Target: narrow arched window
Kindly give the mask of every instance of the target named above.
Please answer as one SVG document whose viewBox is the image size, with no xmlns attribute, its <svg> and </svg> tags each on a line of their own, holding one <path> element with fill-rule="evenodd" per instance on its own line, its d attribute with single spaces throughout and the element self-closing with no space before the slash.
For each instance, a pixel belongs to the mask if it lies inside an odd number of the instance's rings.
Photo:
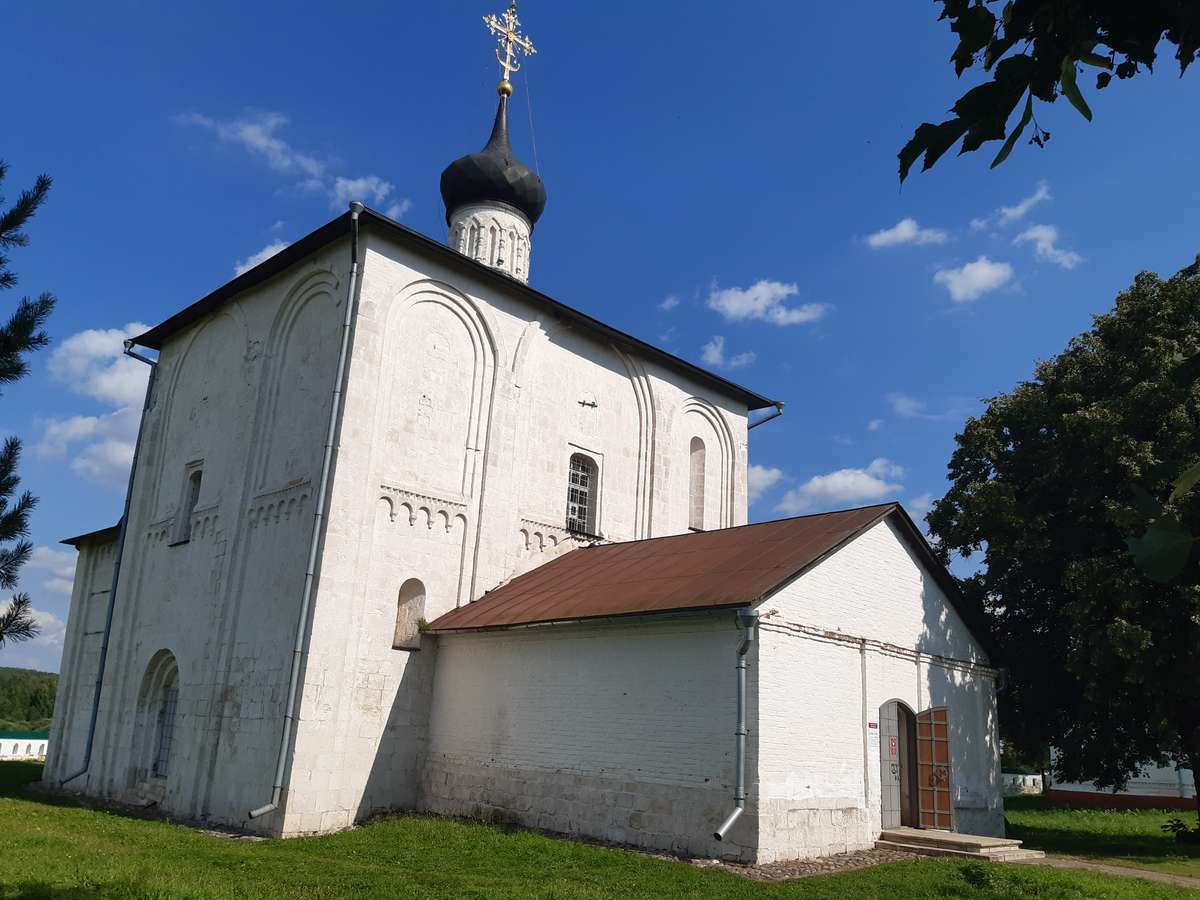
<svg viewBox="0 0 1200 900">
<path fill-rule="evenodd" d="M 158 777 L 166 777 L 169 771 L 178 698 L 178 683 L 173 681 L 163 686 L 161 703 L 157 713 L 155 746 L 152 769 L 152 774 Z"/>
<path fill-rule="evenodd" d="M 705 497 L 705 479 L 706 449 L 703 440 L 698 437 L 692 437 L 690 445 L 689 513 L 689 528 L 699 531 L 704 529 Z"/>
<path fill-rule="evenodd" d="M 480 234 L 480 229 L 478 223 L 472 222 L 469 228 L 467 246 L 467 255 L 472 258 L 477 258 L 479 250 Z"/>
<path fill-rule="evenodd" d="M 178 518 L 175 524 L 175 536 L 172 544 L 184 543 L 190 541 L 192 530 L 192 517 L 198 503 L 202 480 L 202 470 L 197 464 L 189 467 L 179 510 Z"/>
<path fill-rule="evenodd" d="M 415 650 L 420 648 L 420 625 L 424 612 L 426 593 L 423 583 L 415 578 L 410 578 L 401 585 L 397 599 L 397 610 L 393 645 L 393 649 Z"/>
<path fill-rule="evenodd" d="M 573 454 L 570 459 L 566 522 L 567 531 L 589 535 L 596 535 L 596 527 L 598 503 L 598 468 L 594 460 L 582 454 Z"/>
<path fill-rule="evenodd" d="M 498 248 L 498 236 L 496 226 L 489 226 L 488 235 L 489 235 L 488 254 L 488 265 L 496 265 L 496 260 Z"/>
</svg>

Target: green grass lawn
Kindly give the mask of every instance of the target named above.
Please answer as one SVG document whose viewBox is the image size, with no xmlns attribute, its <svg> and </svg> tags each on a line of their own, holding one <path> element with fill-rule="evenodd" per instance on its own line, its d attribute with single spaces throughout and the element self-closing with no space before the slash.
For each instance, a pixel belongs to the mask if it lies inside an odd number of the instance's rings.
<svg viewBox="0 0 1200 900">
<path fill-rule="evenodd" d="M 1044 899 L 1200 897 L 1199 893 L 1127 879 L 1033 867 L 927 860 L 893 864 L 845 874 L 776 884 L 753 883 L 732 874 L 544 836 L 532 832 L 417 816 L 396 817 L 336 835 L 284 841 L 248 842 L 206 835 L 185 827 L 133 818 L 23 793 L 22 785 L 41 776 L 38 765 L 0 762 L 0 898 L 183 897 L 223 898 L 376 897 L 601 898 L 681 897 L 794 898 L 1035 898 Z"/>
<path fill-rule="evenodd" d="M 1027 847 L 1099 861 L 1200 878 L 1200 846 L 1179 844 L 1159 827 L 1170 818 L 1177 817 L 1192 824 L 1196 815 L 1190 812 L 1155 810 L 1110 810 L 1056 806 L 1039 796 L 1006 797 L 1006 816 L 1009 823 L 1009 836 L 1023 840 Z"/>
</svg>

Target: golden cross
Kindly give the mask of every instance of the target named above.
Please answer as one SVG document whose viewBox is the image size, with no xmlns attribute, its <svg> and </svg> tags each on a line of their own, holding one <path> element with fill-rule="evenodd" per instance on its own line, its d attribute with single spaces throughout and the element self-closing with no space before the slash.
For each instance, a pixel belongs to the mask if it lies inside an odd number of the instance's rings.
<svg viewBox="0 0 1200 900">
<path fill-rule="evenodd" d="M 517 16 L 517 0 L 512 0 L 507 10 L 498 17 L 494 14 L 482 18 L 490 33 L 496 36 L 498 45 L 496 56 L 502 70 L 502 87 L 508 83 L 510 74 L 519 71 L 520 65 L 516 56 L 521 53 L 527 56 L 535 54 L 536 50 L 528 37 L 519 33 L 520 23 Z"/>
</svg>

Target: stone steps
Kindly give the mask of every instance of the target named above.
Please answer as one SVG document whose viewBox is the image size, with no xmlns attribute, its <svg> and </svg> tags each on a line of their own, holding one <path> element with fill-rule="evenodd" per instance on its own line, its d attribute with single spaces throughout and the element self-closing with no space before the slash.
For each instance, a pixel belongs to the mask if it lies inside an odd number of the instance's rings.
<svg viewBox="0 0 1200 900">
<path fill-rule="evenodd" d="M 1023 849 L 1020 840 L 960 834 L 941 831 L 904 828 L 883 830 L 875 845 L 878 849 L 897 850 L 931 856 L 982 860 L 998 862 L 1009 862 L 1042 858 L 1046 855 L 1042 851 Z"/>
</svg>

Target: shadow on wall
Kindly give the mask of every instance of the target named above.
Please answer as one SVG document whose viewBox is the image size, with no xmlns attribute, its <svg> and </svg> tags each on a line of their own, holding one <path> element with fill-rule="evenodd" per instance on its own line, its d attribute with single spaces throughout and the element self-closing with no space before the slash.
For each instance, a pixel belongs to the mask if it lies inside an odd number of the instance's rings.
<svg viewBox="0 0 1200 900">
<path fill-rule="evenodd" d="M 355 816 L 355 821 L 388 812 L 416 809 L 421 770 L 427 753 L 433 675 L 436 664 L 437 639 L 429 635 L 419 634 L 417 638 L 420 650 L 397 649 L 392 652 L 407 654 L 408 659 L 397 685 L 384 702 L 386 717 L 369 773 L 366 779 Z"/>
<path fill-rule="evenodd" d="M 1003 832 L 1003 809 L 1001 793 L 998 738 L 998 724 L 993 682 L 991 678 L 969 672 L 962 666 L 948 666 L 922 661 L 920 665 L 921 708 L 946 707 L 949 712 L 949 722 L 954 830 L 959 832 L 992 835 Z M 973 645 L 982 652 L 962 618 L 947 601 L 940 585 L 920 566 L 923 628 L 916 648 L 924 654 L 966 660 Z"/>
</svg>

